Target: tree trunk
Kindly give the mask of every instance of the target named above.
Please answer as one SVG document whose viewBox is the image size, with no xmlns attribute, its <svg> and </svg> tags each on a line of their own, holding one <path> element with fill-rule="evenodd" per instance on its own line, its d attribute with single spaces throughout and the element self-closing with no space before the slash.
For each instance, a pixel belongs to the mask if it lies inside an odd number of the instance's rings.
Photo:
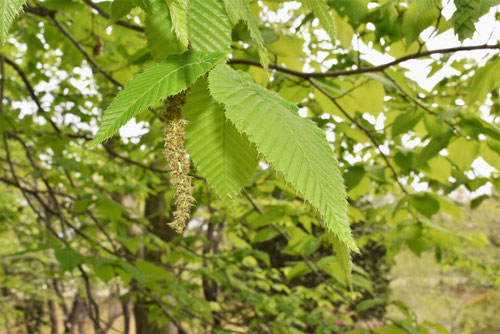
<svg viewBox="0 0 500 334">
<path fill-rule="evenodd" d="M 165 241 L 170 241 L 176 234 L 167 224 L 167 218 L 163 214 L 166 208 L 166 202 L 163 193 L 150 194 L 146 200 L 145 207 L 145 216 L 150 221 L 153 233 Z M 133 310 L 135 321 L 136 333 L 145 334 L 178 334 L 179 332 L 175 325 L 170 323 L 160 328 L 154 323 L 149 320 L 149 313 L 148 304 L 154 303 L 154 302 L 144 298 L 142 294 L 137 293 L 138 298 L 134 304 Z M 146 249 L 142 251 L 142 258 L 147 261 L 154 262 L 160 262 L 162 253 L 157 251 L 153 252 Z"/>
<path fill-rule="evenodd" d="M 49 300 L 48 303 L 49 314 L 50 318 L 51 328 L 51 334 L 58 334 L 58 322 L 56 306 L 55 302 L 53 300 Z"/>
</svg>

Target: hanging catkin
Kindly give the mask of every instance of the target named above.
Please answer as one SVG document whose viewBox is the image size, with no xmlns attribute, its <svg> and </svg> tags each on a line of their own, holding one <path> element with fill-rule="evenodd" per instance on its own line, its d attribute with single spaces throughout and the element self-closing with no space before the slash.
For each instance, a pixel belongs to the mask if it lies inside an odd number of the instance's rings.
<svg viewBox="0 0 500 334">
<path fill-rule="evenodd" d="M 165 153 L 168 165 L 168 169 L 171 176 L 171 183 L 174 188 L 175 202 L 175 210 L 173 214 L 173 221 L 168 225 L 177 232 L 182 234 L 186 225 L 190 218 L 190 210 L 194 200 L 192 195 L 193 189 L 191 177 L 189 176 L 190 162 L 184 147 L 185 129 L 186 120 L 182 116 L 181 109 L 185 102 L 185 92 L 184 92 L 168 98 L 166 102 L 165 123 Z"/>
</svg>

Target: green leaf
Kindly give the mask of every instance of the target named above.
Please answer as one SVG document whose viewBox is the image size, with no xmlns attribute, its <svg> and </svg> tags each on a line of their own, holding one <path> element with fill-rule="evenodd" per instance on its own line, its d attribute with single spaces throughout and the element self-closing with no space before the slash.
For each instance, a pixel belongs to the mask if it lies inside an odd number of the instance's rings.
<svg viewBox="0 0 500 334">
<path fill-rule="evenodd" d="M 193 49 L 208 52 L 214 52 L 218 51 L 228 55 L 231 44 L 231 26 L 226 12 L 222 0 L 191 0 L 189 6 L 189 18 L 188 22 L 189 34 L 189 38 Z"/>
<path fill-rule="evenodd" d="M 442 0 L 414 0 L 411 5 L 415 5 L 419 14 L 424 14 L 429 11 L 434 10 L 435 10 L 442 4 Z"/>
<path fill-rule="evenodd" d="M 24 4 L 25 4 L 26 0 L 0 0 L 0 45 L 4 44 L 10 27 Z"/>
<path fill-rule="evenodd" d="M 366 310 L 372 308 L 376 306 L 384 303 L 384 300 L 379 298 L 376 298 L 372 299 L 368 299 L 361 302 L 356 306 L 356 309 L 358 312 Z"/>
<path fill-rule="evenodd" d="M 261 63 L 264 68 L 267 69 L 269 61 L 267 50 L 264 46 L 264 41 L 261 32 L 258 27 L 254 19 L 251 14 L 249 5 L 247 0 L 224 0 L 225 7 L 227 12 L 230 13 L 230 17 L 233 17 L 233 24 L 240 20 L 242 20 L 246 23 L 252 39 L 257 45 L 258 50 Z"/>
<path fill-rule="evenodd" d="M 351 290 L 353 289 L 352 284 L 351 272 L 352 270 L 352 263 L 351 258 L 349 253 L 349 249 L 346 244 L 342 242 L 337 236 L 333 235 L 333 237 L 331 238 L 334 250 L 345 276 L 347 285 Z"/>
<path fill-rule="evenodd" d="M 437 6 L 436 0 L 415 0 L 417 1 L 412 1 L 408 8 L 405 12 L 403 21 L 401 28 L 406 40 L 406 47 L 410 46 L 415 40 L 417 40 L 421 32 L 426 28 L 432 25 L 436 20 L 439 15 L 439 10 Z"/>
<path fill-rule="evenodd" d="M 460 137 L 451 143 L 447 148 L 449 155 L 449 160 L 462 170 L 471 170 L 471 164 L 475 159 L 479 157 L 479 143 L 477 142 Z"/>
<path fill-rule="evenodd" d="M 115 275 L 115 272 L 116 262 L 106 259 L 97 259 L 97 260 L 94 266 L 94 271 L 97 277 L 99 278 L 105 283 L 109 282 Z"/>
<path fill-rule="evenodd" d="M 247 138 L 236 130 L 233 124 L 226 119 L 223 108 L 210 96 L 206 80 L 199 80 L 188 96 L 188 102 L 183 110 L 183 114 L 187 120 L 185 144 L 189 154 L 200 175 L 204 177 L 220 198 L 229 206 L 238 196 L 244 183 L 248 181 L 257 166 L 257 151 L 252 147 Z"/>
<path fill-rule="evenodd" d="M 55 252 L 55 256 L 61 265 L 62 269 L 65 271 L 71 271 L 78 265 L 83 262 L 83 257 L 78 253 L 72 249 L 70 248 L 66 248 L 62 249 L 56 249 Z"/>
<path fill-rule="evenodd" d="M 129 120 L 148 107 L 155 104 L 161 100 L 173 95 L 177 94 L 192 85 L 197 79 L 208 71 L 220 60 L 222 55 L 219 53 L 207 54 L 202 52 L 190 51 L 183 54 L 170 56 L 164 61 L 152 67 L 137 75 L 116 97 L 104 114 L 100 129 L 91 144 L 92 147 L 111 137 L 120 127 L 126 124 Z"/>
<path fill-rule="evenodd" d="M 349 90 L 350 92 L 338 100 L 339 104 L 345 109 L 362 113 L 368 113 L 376 117 L 383 111 L 385 91 L 382 83 L 375 80 L 371 80 L 361 84 L 357 87 L 349 84 L 344 87 L 346 94 Z"/>
<path fill-rule="evenodd" d="M 108 218 L 114 221 L 115 221 L 119 220 L 122 214 L 122 209 L 123 209 L 121 205 L 115 201 L 107 198 L 105 197 L 101 197 L 97 203 L 97 212 L 99 216 L 104 218 Z"/>
<path fill-rule="evenodd" d="M 166 282 L 171 281 L 173 277 L 171 273 L 168 272 L 165 268 L 143 260 L 137 260 L 135 263 L 135 267 L 139 269 L 142 278 L 148 281 L 158 281 Z"/>
<path fill-rule="evenodd" d="M 448 184 L 450 175 L 451 177 L 452 169 L 452 165 L 447 158 L 443 157 L 443 156 L 438 154 L 438 155 L 428 161 L 426 167 L 422 168 L 424 172 L 428 177 L 436 180 L 444 184 Z"/>
<path fill-rule="evenodd" d="M 354 28 L 358 27 L 362 20 L 370 11 L 368 8 L 368 4 L 371 0 L 328 0 L 329 6 L 335 9 L 340 16 L 348 18 L 349 21 Z"/>
<path fill-rule="evenodd" d="M 485 99 L 487 94 L 500 86 L 500 58 L 497 58 L 478 70 L 471 79 L 469 86 L 469 94 L 467 97 L 467 101 L 469 105 L 475 102 L 483 103 Z"/>
<path fill-rule="evenodd" d="M 115 0 L 111 3 L 110 18 L 110 22 L 112 23 L 120 19 L 130 13 L 130 12 L 133 8 L 137 6 L 137 4 L 135 0 Z"/>
<path fill-rule="evenodd" d="M 414 195 L 411 200 L 412 204 L 417 210 L 417 211 L 421 213 L 425 216 L 427 217 L 431 217 L 431 216 L 439 211 L 440 204 L 439 201 L 429 194 L 424 194 L 422 195 Z"/>
<path fill-rule="evenodd" d="M 188 49 L 178 40 L 173 30 L 173 25 L 171 19 L 170 11 L 165 0 L 150 0 L 151 13 L 146 16 L 145 25 L 145 31 L 148 47 L 151 53 L 156 60 L 162 60 L 170 55 L 184 52 Z"/>
<path fill-rule="evenodd" d="M 498 0 L 454 0 L 454 2 L 456 9 L 451 18 L 451 22 L 458 37 L 462 41 L 467 38 L 472 38 L 476 30 L 474 25 L 482 15 L 486 13 L 492 6 L 498 5 Z"/>
<path fill-rule="evenodd" d="M 251 238 L 252 243 L 260 243 L 268 241 L 274 238 L 279 235 L 279 232 L 274 229 L 270 227 L 266 227 L 261 229 Z"/>
<path fill-rule="evenodd" d="M 336 37 L 336 33 L 335 24 L 333 16 L 329 12 L 329 7 L 326 0 L 302 0 L 302 3 L 312 11 L 314 15 L 318 18 L 322 26 L 329 35 L 333 43 L 335 43 Z"/>
<path fill-rule="evenodd" d="M 392 136 L 393 138 L 399 135 L 400 134 L 406 133 L 414 128 L 416 124 L 420 121 L 421 117 L 421 114 L 414 112 L 410 111 L 400 115 L 395 119 L 392 129 Z"/>
<path fill-rule="evenodd" d="M 291 269 L 286 271 L 285 274 L 287 280 L 291 280 L 298 277 L 305 275 L 311 272 L 311 270 L 308 265 L 304 262 L 300 261 L 292 268 Z"/>
<path fill-rule="evenodd" d="M 186 47 L 187 47 L 189 43 L 188 38 L 187 14 L 188 8 L 188 0 L 167 0 L 167 3 L 170 10 L 171 18 L 173 29 L 179 41 Z"/>
<path fill-rule="evenodd" d="M 209 78 L 209 85 L 212 95 L 216 101 L 225 105 L 227 118 L 235 124 L 237 130 L 247 135 L 251 142 L 255 144 L 258 151 L 263 154 L 275 169 L 309 202 L 317 209 L 323 218 L 327 229 L 337 235 L 342 242 L 347 244 L 353 250 L 358 250 L 351 235 L 346 213 L 347 206 L 345 189 L 335 156 L 326 139 L 325 133 L 318 128 L 312 121 L 302 118 L 298 114 L 298 107 L 256 84 L 247 75 L 243 75 L 225 65 L 219 65 L 211 72 Z"/>
<path fill-rule="evenodd" d="M 451 130 L 442 136 L 432 138 L 430 142 L 423 148 L 418 157 L 417 162 L 417 167 L 423 164 L 436 155 L 443 149 L 447 146 L 449 142 L 452 135 Z"/>
</svg>

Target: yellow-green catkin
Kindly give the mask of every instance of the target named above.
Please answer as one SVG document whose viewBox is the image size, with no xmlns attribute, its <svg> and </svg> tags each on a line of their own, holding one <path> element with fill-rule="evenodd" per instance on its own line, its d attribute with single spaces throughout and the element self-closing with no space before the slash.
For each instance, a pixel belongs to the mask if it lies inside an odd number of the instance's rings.
<svg viewBox="0 0 500 334">
<path fill-rule="evenodd" d="M 192 181 L 189 175 L 190 165 L 190 160 L 184 147 L 185 129 L 186 121 L 182 116 L 181 109 L 185 102 L 185 92 L 184 92 L 168 98 L 166 102 L 165 123 L 165 153 L 171 178 L 171 183 L 174 188 L 175 202 L 176 209 L 173 214 L 173 221 L 168 225 L 178 233 L 182 234 L 186 225 L 190 218 L 190 210 L 194 202 Z"/>
</svg>

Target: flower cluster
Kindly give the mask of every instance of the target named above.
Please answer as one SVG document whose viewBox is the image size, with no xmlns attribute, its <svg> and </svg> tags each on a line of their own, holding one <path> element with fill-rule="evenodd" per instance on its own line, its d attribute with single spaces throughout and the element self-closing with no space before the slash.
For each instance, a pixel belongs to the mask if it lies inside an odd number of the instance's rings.
<svg viewBox="0 0 500 334">
<path fill-rule="evenodd" d="M 172 229 L 181 234 L 190 218 L 190 211 L 194 201 L 192 194 L 193 190 L 192 181 L 189 175 L 190 165 L 190 160 L 184 147 L 185 129 L 186 121 L 182 116 L 181 109 L 185 102 L 185 92 L 184 92 L 168 98 L 166 102 L 165 123 L 165 153 L 171 178 L 171 182 L 175 192 L 174 193 L 176 198 L 175 203 L 176 208 L 173 214 L 173 220 L 169 225 Z"/>
</svg>

